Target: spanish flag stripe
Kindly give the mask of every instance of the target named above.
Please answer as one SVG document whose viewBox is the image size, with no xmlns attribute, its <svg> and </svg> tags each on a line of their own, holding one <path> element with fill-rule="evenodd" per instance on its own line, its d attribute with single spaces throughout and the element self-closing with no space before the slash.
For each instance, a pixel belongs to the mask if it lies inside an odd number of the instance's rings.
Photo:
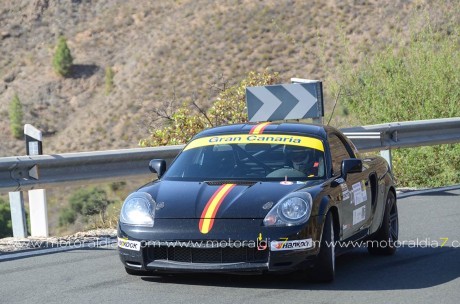
<svg viewBox="0 0 460 304">
<path fill-rule="evenodd" d="M 252 127 L 249 133 L 250 134 L 262 134 L 264 130 L 270 123 L 271 122 L 263 122 L 265 123 L 258 124 Z"/>
<path fill-rule="evenodd" d="M 234 184 L 224 184 L 218 189 L 210 199 L 207 204 L 202 213 L 199 225 L 200 231 L 204 234 L 208 233 L 212 228 L 214 221 L 215 216 L 220 206 L 225 198 L 228 194 L 236 185 Z"/>
<path fill-rule="evenodd" d="M 258 124 L 256 125 L 254 125 L 251 129 L 249 133 L 249 134 L 253 134 L 253 133 L 258 126 Z"/>
<path fill-rule="evenodd" d="M 224 184 L 220 186 L 217 191 L 215 191 L 211 198 L 208 201 L 201 215 L 201 219 L 199 223 L 199 228 L 201 232 L 202 229 L 203 221 L 205 217 L 205 215 L 210 206 L 212 202 L 225 185 L 226 184 Z"/>
<path fill-rule="evenodd" d="M 260 130 L 258 130 L 258 134 L 262 134 L 266 128 L 270 123 L 271 122 L 267 122 L 265 123 L 260 126 Z"/>
<path fill-rule="evenodd" d="M 222 197 L 221 197 L 213 210 L 211 215 L 210 218 L 213 219 L 214 219 L 218 210 L 224 199 L 228 194 L 236 185 L 234 184 L 229 184 L 229 187 L 225 189 L 225 191 L 226 192 L 222 193 Z M 209 212 L 211 210 L 208 210 L 208 214 Z"/>
<path fill-rule="evenodd" d="M 215 217 L 218 210 L 224 199 L 231 190 L 235 185 L 232 185 L 231 187 L 227 189 L 222 191 L 223 192 L 221 197 L 216 204 L 217 205 L 213 208 L 212 213 L 210 217 L 206 217 L 204 221 L 205 223 L 203 232 L 204 231 L 207 227 L 207 233 L 208 232 L 212 229 Z M 205 226 L 207 222 L 209 222 L 208 227 Z M 208 210 L 208 214 L 210 211 L 211 210 Z M 216 199 L 217 201 L 217 196 Z"/>
</svg>

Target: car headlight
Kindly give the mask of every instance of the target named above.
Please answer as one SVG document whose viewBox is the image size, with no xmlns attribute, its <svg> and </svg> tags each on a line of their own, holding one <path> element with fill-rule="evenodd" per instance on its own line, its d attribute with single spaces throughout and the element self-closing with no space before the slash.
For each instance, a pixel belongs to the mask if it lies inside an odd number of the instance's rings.
<svg viewBox="0 0 460 304">
<path fill-rule="evenodd" d="M 266 216 L 264 220 L 264 226 L 290 226 L 299 225 L 305 223 L 309 218 L 311 213 L 312 203 L 312 198 L 310 194 L 306 192 L 294 192 L 296 193 L 291 193 L 280 200 L 269 212 Z"/>
<path fill-rule="evenodd" d="M 120 214 L 120 222 L 128 225 L 141 226 L 153 227 L 154 223 L 155 207 L 155 202 L 150 194 L 143 192 L 136 192 L 129 195 L 124 202 Z"/>
</svg>

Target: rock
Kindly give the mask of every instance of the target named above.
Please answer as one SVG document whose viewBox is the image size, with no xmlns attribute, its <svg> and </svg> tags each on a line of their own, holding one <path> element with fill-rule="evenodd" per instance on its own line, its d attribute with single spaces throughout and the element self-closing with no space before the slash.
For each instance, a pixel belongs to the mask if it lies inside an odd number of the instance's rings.
<svg viewBox="0 0 460 304">
<path fill-rule="evenodd" d="M 0 31 L 0 39 L 3 40 L 12 36 L 11 35 L 10 33 L 6 31 L 2 31 L 1 33 Z"/>
<path fill-rule="evenodd" d="M 12 72 L 6 75 L 8 76 L 5 76 L 4 81 L 6 83 L 10 83 L 14 81 L 16 77 L 16 73 Z"/>
</svg>

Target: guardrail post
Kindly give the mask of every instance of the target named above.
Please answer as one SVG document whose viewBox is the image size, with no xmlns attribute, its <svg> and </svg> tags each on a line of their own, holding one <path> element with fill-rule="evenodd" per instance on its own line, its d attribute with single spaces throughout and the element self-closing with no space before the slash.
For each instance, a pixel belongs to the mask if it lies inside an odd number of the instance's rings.
<svg viewBox="0 0 460 304">
<path fill-rule="evenodd" d="M 47 206 L 46 193 L 45 189 L 37 189 L 28 191 L 29 197 L 30 220 L 31 226 L 31 236 L 40 237 L 48 237 L 49 235 L 48 229 Z"/>
<path fill-rule="evenodd" d="M 392 167 L 392 162 L 391 149 L 387 149 L 389 150 L 382 150 L 380 151 L 380 155 L 384 158 L 385 158 L 388 163 L 390 167 L 390 169 L 394 169 Z"/>
<path fill-rule="evenodd" d="M 9 199 L 10 203 L 11 217 L 13 233 L 13 237 L 22 238 L 27 238 L 27 224 L 25 214 L 23 195 L 22 191 L 16 191 L 14 192 L 9 192 Z"/>
<path fill-rule="evenodd" d="M 49 237 L 48 226 L 47 210 L 46 189 L 36 189 L 34 190 L 29 190 L 29 205 L 31 229 L 31 236 Z M 42 132 L 29 124 L 24 125 L 24 132 L 26 140 L 27 155 L 40 155 L 43 153 L 42 148 Z M 38 179 L 38 170 L 36 178 Z"/>
</svg>

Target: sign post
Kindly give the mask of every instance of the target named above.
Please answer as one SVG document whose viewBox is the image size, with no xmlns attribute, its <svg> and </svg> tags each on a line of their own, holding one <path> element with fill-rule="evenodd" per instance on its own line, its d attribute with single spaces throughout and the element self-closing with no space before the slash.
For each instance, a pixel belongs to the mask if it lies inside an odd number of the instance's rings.
<svg viewBox="0 0 460 304">
<path fill-rule="evenodd" d="M 27 224 L 25 214 L 23 195 L 22 191 L 15 191 L 13 192 L 9 192 L 9 198 L 11 214 L 12 227 L 13 231 L 13 237 L 20 238 L 27 238 Z"/>
<path fill-rule="evenodd" d="M 35 189 L 28 191 L 29 197 L 30 225 L 31 223 L 31 236 L 40 237 L 49 237 L 48 226 L 47 212 L 46 189 Z M 26 124 L 24 127 L 27 155 L 40 155 L 43 153 L 42 146 L 42 132 L 37 129 L 30 124 Z M 38 172 L 37 170 L 36 178 L 38 179 Z"/>
</svg>

